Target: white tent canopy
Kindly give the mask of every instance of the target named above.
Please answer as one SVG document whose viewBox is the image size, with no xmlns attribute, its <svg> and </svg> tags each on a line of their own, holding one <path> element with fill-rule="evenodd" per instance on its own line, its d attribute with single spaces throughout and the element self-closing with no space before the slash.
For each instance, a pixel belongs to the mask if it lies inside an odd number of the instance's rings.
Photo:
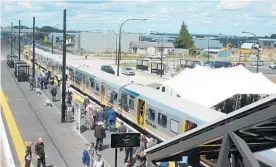
<svg viewBox="0 0 276 167">
<path fill-rule="evenodd" d="M 269 80 L 261 73 L 256 74 L 249 71 L 242 66 L 240 66 L 229 68 L 212 69 L 204 67 L 198 66 L 193 69 L 187 69 L 183 71 L 179 74 L 170 80 L 164 82 L 163 85 L 173 90 L 173 91 L 181 96 L 181 98 L 203 105 L 210 108 L 227 99 L 237 94 L 276 94 L 276 84 L 275 84 Z"/>
</svg>

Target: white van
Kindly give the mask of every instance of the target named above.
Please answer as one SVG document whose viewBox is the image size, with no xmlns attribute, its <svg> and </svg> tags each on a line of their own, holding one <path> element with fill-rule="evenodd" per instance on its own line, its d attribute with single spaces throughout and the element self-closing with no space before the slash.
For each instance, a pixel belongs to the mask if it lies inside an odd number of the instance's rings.
<svg viewBox="0 0 276 167">
<path fill-rule="evenodd" d="M 258 62 L 258 66 L 263 66 L 264 65 L 264 61 L 260 60 Z M 257 60 L 255 63 L 254 61 L 251 65 L 253 66 L 257 66 Z"/>
</svg>

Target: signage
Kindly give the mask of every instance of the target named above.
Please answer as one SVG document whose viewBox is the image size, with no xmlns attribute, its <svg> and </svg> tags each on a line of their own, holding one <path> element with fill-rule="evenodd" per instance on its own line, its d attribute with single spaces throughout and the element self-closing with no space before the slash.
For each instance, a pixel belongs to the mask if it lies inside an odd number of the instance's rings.
<svg viewBox="0 0 276 167">
<path fill-rule="evenodd" d="M 80 126 L 81 112 L 81 108 L 80 103 L 79 103 L 76 101 L 74 101 L 74 107 L 73 105 L 74 109 L 74 116 L 75 128 L 78 129 L 79 133 L 81 133 L 80 130 Z"/>
<path fill-rule="evenodd" d="M 140 133 L 114 133 L 116 134 L 111 134 L 111 148 L 115 148 L 130 147 L 139 147 L 140 145 Z"/>
</svg>

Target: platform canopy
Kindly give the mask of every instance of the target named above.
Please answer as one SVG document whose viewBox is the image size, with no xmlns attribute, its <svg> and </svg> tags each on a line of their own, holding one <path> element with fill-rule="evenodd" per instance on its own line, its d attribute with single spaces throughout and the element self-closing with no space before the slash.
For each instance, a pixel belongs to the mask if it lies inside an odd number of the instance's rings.
<svg viewBox="0 0 276 167">
<path fill-rule="evenodd" d="M 256 94 L 265 95 L 276 94 L 276 85 L 268 79 L 261 73 L 252 73 L 246 69 L 242 66 L 228 68 L 212 69 L 205 67 L 198 66 L 193 69 L 186 69 L 179 74 L 173 78 L 169 80 L 164 82 L 163 85 L 173 90 L 173 91 L 181 96 L 181 98 L 197 103 L 210 108 L 227 99 L 237 94 Z"/>
</svg>

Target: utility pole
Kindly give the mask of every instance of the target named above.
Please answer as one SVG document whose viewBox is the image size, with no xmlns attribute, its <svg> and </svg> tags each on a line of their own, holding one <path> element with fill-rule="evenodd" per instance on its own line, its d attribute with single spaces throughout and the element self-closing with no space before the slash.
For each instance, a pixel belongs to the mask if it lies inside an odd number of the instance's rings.
<svg viewBox="0 0 276 167">
<path fill-rule="evenodd" d="M 12 42 L 13 38 L 12 32 L 13 22 L 11 22 L 11 30 L 10 34 L 11 38 L 11 45 L 10 43 L 11 47 L 10 45 L 11 49 L 11 53 L 12 55 L 12 50 L 13 44 L 12 46 L 13 40 Z"/>
<path fill-rule="evenodd" d="M 62 103 L 61 118 L 61 122 L 65 122 L 65 112 L 66 106 L 65 102 L 66 80 L 66 9 L 64 9 L 63 20 L 63 60 L 62 77 Z"/>
<path fill-rule="evenodd" d="M 33 17 L 33 60 L 32 64 L 33 66 L 32 71 L 32 75 L 34 82 L 35 80 L 35 17 Z"/>
<path fill-rule="evenodd" d="M 19 39 L 18 37 L 19 45 L 19 62 L 21 59 L 21 54 L 20 56 L 21 48 L 20 41 L 21 37 L 20 39 L 20 33 L 21 21 L 19 19 Z"/>
</svg>

